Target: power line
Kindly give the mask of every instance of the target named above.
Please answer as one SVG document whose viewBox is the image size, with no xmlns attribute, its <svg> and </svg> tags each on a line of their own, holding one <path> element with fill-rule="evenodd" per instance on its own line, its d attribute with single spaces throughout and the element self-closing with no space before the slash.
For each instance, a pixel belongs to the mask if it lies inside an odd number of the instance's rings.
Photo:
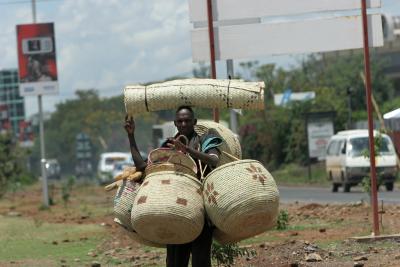
<svg viewBox="0 0 400 267">
<path fill-rule="evenodd" d="M 16 1 L 12 1 L 0 2 L 0 5 L 6 5 L 21 4 L 25 4 L 29 3 L 30 5 L 31 1 L 32 0 L 14 0 Z M 37 3 L 42 2 L 49 2 L 60 1 L 64 1 L 62 0 L 36 0 Z"/>
</svg>

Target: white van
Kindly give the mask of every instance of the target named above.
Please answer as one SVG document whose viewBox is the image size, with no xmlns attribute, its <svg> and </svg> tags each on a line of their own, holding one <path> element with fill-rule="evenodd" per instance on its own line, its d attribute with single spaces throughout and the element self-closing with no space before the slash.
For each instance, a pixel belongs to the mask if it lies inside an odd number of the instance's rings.
<svg viewBox="0 0 400 267">
<path fill-rule="evenodd" d="M 327 147 L 326 168 L 328 179 L 332 181 L 332 191 L 337 192 L 339 186 L 343 186 L 345 192 L 349 192 L 351 187 L 356 185 L 362 181 L 365 176 L 370 176 L 370 159 L 365 156 L 365 151 L 369 151 L 369 145 L 368 130 L 349 130 L 341 131 L 331 137 Z M 396 176 L 397 178 L 398 168 L 396 162 L 396 153 L 392 142 L 389 136 L 385 134 L 381 134 L 381 140 L 380 151 L 375 151 L 376 157 L 376 171 L 379 184 L 385 184 L 387 190 L 392 192 Z M 379 134 L 376 130 L 373 134 L 376 138 Z"/>
<path fill-rule="evenodd" d="M 107 153 L 103 153 L 100 155 L 100 159 L 98 165 L 98 178 L 100 183 L 103 184 L 111 181 L 113 177 L 112 178 L 112 173 L 114 169 L 114 166 L 116 163 L 131 162 L 133 163 L 130 153 L 116 152 L 109 152 Z"/>
</svg>

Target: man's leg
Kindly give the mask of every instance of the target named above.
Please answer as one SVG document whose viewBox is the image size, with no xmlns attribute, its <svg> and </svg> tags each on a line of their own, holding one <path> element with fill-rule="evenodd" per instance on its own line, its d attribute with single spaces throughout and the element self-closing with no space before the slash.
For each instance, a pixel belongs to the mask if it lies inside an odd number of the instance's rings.
<svg viewBox="0 0 400 267">
<path fill-rule="evenodd" d="M 190 252 L 190 245 L 192 244 L 188 243 L 190 244 L 169 245 L 167 245 L 167 260 L 166 258 L 167 263 L 166 266 L 169 267 L 187 267 L 189 262 Z"/>
<path fill-rule="evenodd" d="M 211 267 L 211 254 L 212 236 L 213 228 L 209 227 L 207 221 L 204 225 L 203 229 L 199 237 L 196 238 L 192 243 L 192 267 Z"/>
</svg>

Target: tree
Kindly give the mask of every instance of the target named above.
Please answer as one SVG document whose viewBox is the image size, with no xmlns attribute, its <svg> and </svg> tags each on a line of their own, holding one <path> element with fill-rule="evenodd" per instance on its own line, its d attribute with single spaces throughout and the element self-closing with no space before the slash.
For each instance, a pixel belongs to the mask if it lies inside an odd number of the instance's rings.
<svg viewBox="0 0 400 267">
<path fill-rule="evenodd" d="M 97 166 L 99 154 L 103 152 L 118 151 L 129 152 L 129 144 L 123 127 L 123 123 L 125 115 L 123 100 L 123 96 L 119 96 L 103 99 L 99 97 L 97 91 L 93 90 L 78 90 L 76 93 L 78 99 L 71 99 L 57 105 L 56 110 L 45 124 L 46 158 L 56 158 L 59 160 L 61 167 L 63 173 L 74 173 L 76 163 L 75 138 L 78 133 L 83 132 L 89 136 L 93 149 L 92 166 Z M 137 139 L 142 141 L 138 145 L 140 149 L 146 151 L 151 142 L 151 125 L 155 119 L 151 114 L 145 114 L 136 120 L 137 133 Z M 37 173 L 39 170 L 39 143 L 36 139 L 33 156 L 34 163 Z"/>
<path fill-rule="evenodd" d="M 12 138 L 12 136 L 9 132 L 4 134 L 0 134 L 0 194 L 0 198 L 6 193 L 10 186 L 28 182 L 32 181 L 33 177 L 28 174 L 25 165 L 26 161 L 27 151 L 19 147 L 17 143 Z"/>
<path fill-rule="evenodd" d="M 334 126 L 336 130 L 345 129 L 349 112 L 347 89 L 353 88 L 352 103 L 353 116 L 366 117 L 365 93 L 364 84 L 360 74 L 363 70 L 363 57 L 359 54 L 339 57 L 330 56 L 324 57 L 313 55 L 301 62 L 298 67 L 287 70 L 272 65 L 242 64 L 247 73 L 252 73 L 257 79 L 265 81 L 265 113 L 255 112 L 246 112 L 242 119 L 241 137 L 244 156 L 260 160 L 270 168 L 274 168 L 285 162 L 294 162 L 305 164 L 307 157 L 307 146 L 305 128 L 305 113 L 313 112 L 336 111 Z M 391 99 L 396 95 L 392 81 L 384 75 L 385 63 L 384 61 L 373 58 L 372 63 L 372 78 L 374 95 L 378 103 L 385 103 L 384 111 L 396 105 L 397 101 Z M 289 87 L 293 92 L 312 91 L 316 92 L 316 97 L 313 101 L 299 102 L 292 102 L 284 107 L 274 107 L 273 98 L 274 94 L 282 92 Z"/>
</svg>

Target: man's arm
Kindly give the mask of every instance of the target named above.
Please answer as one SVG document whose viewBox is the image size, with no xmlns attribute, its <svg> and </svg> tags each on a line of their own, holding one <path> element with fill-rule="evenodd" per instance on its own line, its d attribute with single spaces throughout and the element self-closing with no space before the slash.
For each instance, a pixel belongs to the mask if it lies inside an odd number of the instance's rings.
<svg viewBox="0 0 400 267">
<path fill-rule="evenodd" d="M 128 137 L 130 145 L 130 149 L 132 157 L 133 160 L 135 164 L 136 170 L 141 171 L 142 171 L 146 168 L 147 164 L 146 163 L 141 156 L 139 150 L 138 150 L 134 134 L 135 126 L 135 124 L 133 118 L 128 119 L 128 115 L 125 118 L 125 125 L 124 127 L 128 135 Z"/>
<path fill-rule="evenodd" d="M 179 138 L 177 139 L 169 139 L 170 143 L 167 144 L 169 147 L 174 148 L 185 153 L 187 153 L 192 157 L 196 159 L 198 159 L 202 162 L 212 167 L 216 167 L 219 161 L 219 150 L 215 148 L 211 149 L 206 153 L 202 152 L 190 147 L 189 146 L 182 143 Z"/>
<path fill-rule="evenodd" d="M 216 167 L 219 161 L 219 153 L 218 149 L 213 149 L 209 151 L 206 153 L 196 150 L 187 146 L 186 148 L 186 152 L 191 156 L 194 158 L 198 159 L 202 162 L 212 167 Z"/>
</svg>

